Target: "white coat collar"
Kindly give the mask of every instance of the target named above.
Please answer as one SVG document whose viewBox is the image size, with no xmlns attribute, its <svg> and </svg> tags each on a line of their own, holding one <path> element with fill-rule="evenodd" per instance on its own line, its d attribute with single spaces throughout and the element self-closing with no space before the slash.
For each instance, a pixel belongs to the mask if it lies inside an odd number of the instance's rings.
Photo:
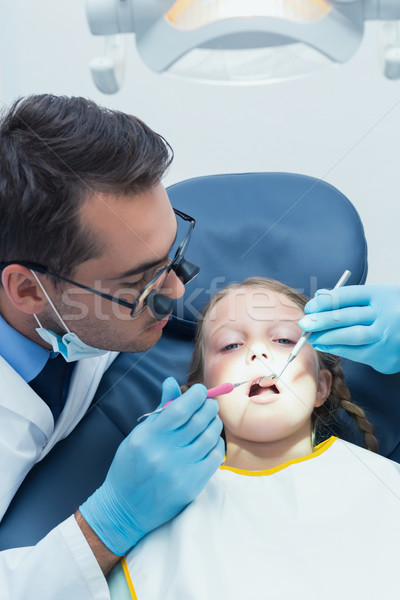
<svg viewBox="0 0 400 600">
<path fill-rule="evenodd" d="M 0 356 L 0 518 L 1 519 L 19 486 L 31 468 L 49 452 L 54 444 L 68 435 L 84 415 L 92 400 L 104 372 L 119 353 L 109 353 L 102 356 L 78 361 L 74 370 L 65 407 L 55 427 L 53 417 L 48 406 L 30 387 L 23 378 Z"/>
</svg>

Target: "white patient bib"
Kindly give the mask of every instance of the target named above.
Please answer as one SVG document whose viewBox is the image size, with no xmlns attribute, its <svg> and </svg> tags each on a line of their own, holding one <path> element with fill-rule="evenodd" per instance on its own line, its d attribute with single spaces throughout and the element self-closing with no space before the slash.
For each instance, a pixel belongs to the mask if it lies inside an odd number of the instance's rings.
<svg viewBox="0 0 400 600">
<path fill-rule="evenodd" d="M 267 471 L 244 471 L 221 467 L 197 499 L 176 518 L 144 538 L 126 557 L 125 570 L 133 599 L 145 600 L 299 600 L 317 597 L 329 600 L 340 598 L 352 600 L 400 597 L 400 465 L 342 440 L 331 438 L 318 447 L 313 454 Z"/>
</svg>

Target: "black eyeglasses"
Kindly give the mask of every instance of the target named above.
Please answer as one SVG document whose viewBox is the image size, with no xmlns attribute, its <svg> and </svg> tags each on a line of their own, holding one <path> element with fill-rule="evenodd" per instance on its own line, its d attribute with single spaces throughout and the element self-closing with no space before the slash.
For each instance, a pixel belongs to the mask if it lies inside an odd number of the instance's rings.
<svg viewBox="0 0 400 600">
<path fill-rule="evenodd" d="M 173 271 L 180 280 L 185 285 L 194 279 L 199 273 L 199 267 L 184 258 L 184 253 L 188 244 L 196 222 L 194 218 L 176 209 L 173 209 L 176 215 L 189 223 L 189 228 L 183 240 L 180 244 L 173 258 L 170 262 L 154 271 L 152 279 L 149 282 L 139 293 L 134 302 L 129 302 L 124 299 L 113 296 L 51 272 L 47 268 L 42 265 L 28 261 L 11 261 L 0 263 L 0 270 L 11 264 L 19 264 L 39 273 L 48 275 L 64 281 L 111 301 L 115 302 L 131 310 L 130 314 L 131 318 L 135 318 L 141 314 L 147 305 L 157 320 L 161 320 L 171 313 L 175 300 L 158 292 L 163 286 L 170 272 Z"/>
</svg>

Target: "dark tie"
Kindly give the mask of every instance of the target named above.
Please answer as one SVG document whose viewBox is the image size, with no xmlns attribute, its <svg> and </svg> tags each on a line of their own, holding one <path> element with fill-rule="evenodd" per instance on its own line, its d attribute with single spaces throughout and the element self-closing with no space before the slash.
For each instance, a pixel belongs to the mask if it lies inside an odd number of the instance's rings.
<svg viewBox="0 0 400 600">
<path fill-rule="evenodd" d="M 54 358 L 49 358 L 46 364 L 40 373 L 29 384 L 32 389 L 36 392 L 49 407 L 53 415 L 55 422 L 64 407 L 68 392 L 69 384 L 72 373 L 75 363 L 67 363 L 60 353 Z"/>
</svg>

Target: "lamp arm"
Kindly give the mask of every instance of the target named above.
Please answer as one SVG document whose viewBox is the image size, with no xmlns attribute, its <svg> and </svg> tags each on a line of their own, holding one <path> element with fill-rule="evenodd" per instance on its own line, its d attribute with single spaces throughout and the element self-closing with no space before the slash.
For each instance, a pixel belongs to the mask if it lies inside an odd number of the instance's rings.
<svg viewBox="0 0 400 600">
<path fill-rule="evenodd" d="M 121 33 L 131 33 L 135 32 L 134 10 L 133 0 L 86 0 L 86 13 L 91 33 L 95 35 L 115 35 Z"/>
<path fill-rule="evenodd" d="M 104 39 L 105 43 L 103 55 L 92 59 L 89 65 L 93 80 L 97 88 L 102 92 L 106 94 L 113 94 L 117 92 L 121 89 L 125 75 L 126 61 L 126 40 L 124 35 L 106 35 Z"/>
</svg>

